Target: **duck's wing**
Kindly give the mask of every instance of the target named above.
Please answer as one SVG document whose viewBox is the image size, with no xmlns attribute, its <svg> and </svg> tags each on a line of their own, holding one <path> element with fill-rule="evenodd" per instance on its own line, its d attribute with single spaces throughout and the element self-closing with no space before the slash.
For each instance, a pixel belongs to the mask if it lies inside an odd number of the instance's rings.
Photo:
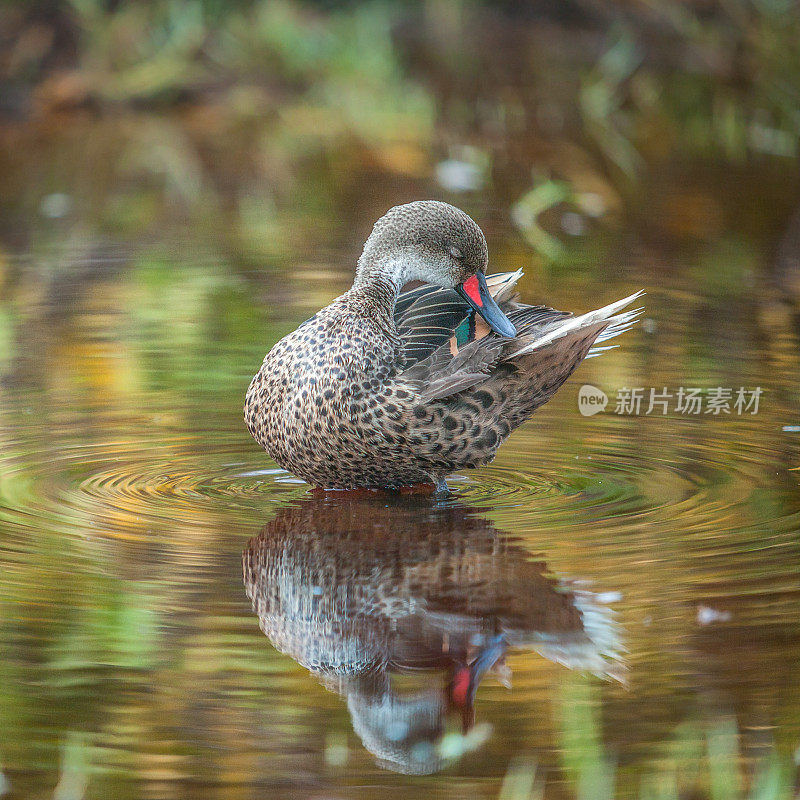
<svg viewBox="0 0 800 800">
<path fill-rule="evenodd" d="M 468 317 L 442 342 L 428 351 L 428 355 L 407 366 L 401 373 L 402 377 L 415 385 L 423 399 L 436 400 L 476 388 L 506 382 L 519 383 L 517 390 L 521 415 L 528 415 L 558 388 L 582 359 L 609 348 L 592 346 L 625 332 L 635 321 L 641 310 L 621 311 L 642 294 L 638 293 L 592 312 L 578 316 L 543 306 L 529 306 L 519 303 L 512 297 L 499 302 L 500 307 L 517 329 L 517 336 L 511 340 L 493 333 L 478 315 Z M 517 376 L 511 381 L 509 370 Z"/>
<path fill-rule="evenodd" d="M 502 337 L 493 332 L 476 313 L 469 308 L 469 314 L 455 330 L 450 329 L 446 337 L 423 357 L 408 365 L 401 374 L 403 379 L 414 384 L 422 399 L 429 401 L 441 399 L 473 388 L 485 382 L 499 364 L 507 358 L 508 349 L 518 338 L 511 340 Z M 542 306 L 516 306 L 504 302 L 499 305 L 517 329 L 518 333 L 526 342 L 530 337 L 531 331 L 549 326 L 553 322 L 572 315 Z"/>
<path fill-rule="evenodd" d="M 436 349 L 447 342 L 455 330 L 468 316 L 470 308 L 454 290 L 430 286 L 424 286 L 410 292 L 402 294 L 398 300 L 398 307 L 403 300 L 403 308 L 395 311 L 395 323 L 402 341 L 401 362 L 408 367 L 426 358 Z M 405 294 L 414 296 L 406 299 Z"/>
<path fill-rule="evenodd" d="M 518 338 L 510 340 L 494 334 L 481 317 L 454 291 L 431 286 L 424 286 L 402 293 L 397 303 L 396 322 L 402 340 L 403 378 L 414 384 L 426 400 L 440 399 L 469 389 L 485 381 L 494 367 L 502 360 L 510 343 L 524 337 L 526 341 L 530 332 L 571 315 L 543 306 L 527 306 L 517 302 L 514 288 L 523 272 L 518 271 L 487 276 L 487 284 L 494 299 L 517 328 Z"/>
<path fill-rule="evenodd" d="M 592 346 L 624 333 L 636 322 L 643 309 L 637 308 L 627 311 L 621 311 L 645 293 L 641 291 L 596 310 L 578 316 L 565 312 L 559 312 L 548 309 L 554 316 L 542 318 L 535 314 L 518 328 L 518 336 L 510 343 L 503 360 L 515 362 L 544 351 L 555 345 L 568 348 L 591 339 L 587 356 L 597 355 L 615 346 L 596 347 Z M 542 307 L 523 307 L 519 310 L 524 313 L 543 311 Z M 516 323 L 513 313 L 510 317 Z"/>
<path fill-rule="evenodd" d="M 489 331 L 475 315 L 471 308 L 455 290 L 428 285 L 424 285 L 401 293 L 396 303 L 394 316 L 397 329 L 403 341 L 401 359 L 404 366 L 411 366 L 423 360 L 454 337 L 462 346 Z M 495 274 L 487 277 L 487 284 L 494 299 L 499 305 L 512 299 L 514 286 L 522 274 L 521 270 L 513 272 Z"/>
</svg>

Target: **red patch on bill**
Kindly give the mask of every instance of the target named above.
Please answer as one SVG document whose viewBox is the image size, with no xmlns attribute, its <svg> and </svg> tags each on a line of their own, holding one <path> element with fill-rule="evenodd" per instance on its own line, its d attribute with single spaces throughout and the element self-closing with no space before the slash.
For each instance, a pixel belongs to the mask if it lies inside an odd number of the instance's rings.
<svg viewBox="0 0 800 800">
<path fill-rule="evenodd" d="M 475 274 L 462 283 L 465 292 L 472 301 L 479 307 L 483 307 L 483 301 L 480 295 L 480 287 L 478 279 Z"/>
<path fill-rule="evenodd" d="M 451 694 L 452 700 L 457 706 L 462 706 L 466 705 L 470 679 L 470 673 L 468 668 L 461 668 L 457 669 L 454 675 Z"/>
</svg>

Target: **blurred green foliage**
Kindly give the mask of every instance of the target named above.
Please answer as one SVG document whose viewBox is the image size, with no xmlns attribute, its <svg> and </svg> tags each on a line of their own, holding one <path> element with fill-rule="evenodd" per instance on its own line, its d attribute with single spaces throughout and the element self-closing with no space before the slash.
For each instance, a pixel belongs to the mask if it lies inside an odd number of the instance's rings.
<svg viewBox="0 0 800 800">
<path fill-rule="evenodd" d="M 376 193 L 390 181 L 389 202 L 430 184 L 442 157 L 468 150 L 492 167 L 480 182 L 485 194 L 516 192 L 513 221 L 541 264 L 557 266 L 604 257 L 665 166 L 779 170 L 797 165 L 800 115 L 800 13 L 784 0 L 721 0 L 712 3 L 640 0 L 604 6 L 573 0 L 559 8 L 542 1 L 523 8 L 502 2 L 318 3 L 283 0 L 223 3 L 210 0 L 119 0 L 43 0 L 39 4 L 0 5 L 0 37 L 14 44 L 0 60 L 0 90 L 47 128 L 61 112 L 92 109 L 108 121 L 98 126 L 77 115 L 70 124 L 78 140 L 61 135 L 45 149 L 59 165 L 48 167 L 47 182 L 73 197 L 77 214 L 106 230 L 122 233 L 190 220 L 230 244 L 225 254 L 250 264 L 298 256 L 297 225 L 318 227 L 314 246 L 337 234 L 341 203 L 352 196 L 351 178 L 371 172 Z M 32 205 L 19 202 L 27 192 L 47 190 L 27 172 L 23 153 L 21 186 L 8 186 L 13 210 L 31 217 Z M 88 165 L 100 162 L 105 169 L 95 176 Z"/>
</svg>

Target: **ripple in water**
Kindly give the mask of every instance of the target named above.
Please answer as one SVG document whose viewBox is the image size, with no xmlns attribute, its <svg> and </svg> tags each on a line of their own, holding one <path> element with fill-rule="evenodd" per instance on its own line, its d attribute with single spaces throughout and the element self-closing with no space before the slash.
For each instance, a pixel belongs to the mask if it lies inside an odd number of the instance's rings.
<svg viewBox="0 0 800 800">
<path fill-rule="evenodd" d="M 752 515 L 748 507 L 755 491 L 768 484 L 774 452 L 767 447 L 752 446 L 734 456 L 711 443 L 686 447 L 680 459 L 637 450 L 633 442 L 622 440 L 593 449 L 584 445 L 585 455 L 569 455 L 567 448 L 552 442 L 548 448 L 518 458 L 514 467 L 503 464 L 526 439 L 525 429 L 512 438 L 496 464 L 448 479 L 454 495 L 446 503 L 464 503 L 474 507 L 516 509 L 518 518 L 538 527 L 601 519 L 607 524 L 626 526 L 680 518 L 686 526 L 701 528 Z M 21 453 L 19 447 L 5 447 L 2 511 L 6 519 L 31 528 L 43 521 L 86 527 L 88 517 L 97 526 L 123 527 L 149 521 L 183 522 L 200 508 L 257 512 L 305 493 L 307 484 L 268 462 L 259 452 L 246 461 L 240 460 L 241 444 L 217 443 L 200 451 L 183 437 L 155 441 L 146 438 L 61 448 L 45 460 L 32 451 Z M 786 515 L 767 520 L 773 529 L 786 530 L 798 524 L 798 510 L 784 503 L 772 509 Z"/>
</svg>

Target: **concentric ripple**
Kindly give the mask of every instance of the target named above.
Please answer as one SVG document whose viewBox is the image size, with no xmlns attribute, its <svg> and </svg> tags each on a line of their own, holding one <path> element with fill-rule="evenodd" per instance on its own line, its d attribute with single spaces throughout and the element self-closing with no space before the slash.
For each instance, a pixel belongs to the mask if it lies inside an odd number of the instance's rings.
<svg viewBox="0 0 800 800">
<path fill-rule="evenodd" d="M 680 526 L 682 530 L 724 529 L 743 524 L 762 524 L 772 530 L 789 530 L 800 524 L 800 506 L 791 498 L 796 495 L 796 480 L 792 477 L 791 460 L 784 452 L 784 461 L 777 460 L 774 445 L 749 441 L 732 450 L 729 426 L 701 443 L 685 443 L 671 452 L 662 447 L 643 449 L 636 440 L 624 438 L 600 446 L 582 445 L 569 457 L 557 442 L 532 454 L 519 451 L 524 444 L 521 434 L 510 440 L 493 465 L 449 480 L 457 502 L 490 508 L 514 509 L 514 519 L 540 529 L 548 526 L 601 520 L 607 528 L 659 522 Z M 758 503 L 766 491 L 775 497 L 769 520 L 761 519 L 764 510 Z M 784 489 L 776 488 L 776 475 L 782 476 Z M 505 466 L 509 461 L 517 465 L 513 468 Z"/>
<path fill-rule="evenodd" d="M 565 441 L 551 441 L 533 453 L 524 450 L 532 436 L 523 428 L 505 446 L 495 464 L 449 478 L 453 496 L 447 501 L 479 508 L 510 509 L 521 525 L 537 528 L 602 520 L 607 527 L 679 520 L 684 529 L 721 528 L 745 519 L 785 530 L 798 523 L 798 507 L 792 503 L 774 504 L 770 520 L 756 520 L 760 512 L 750 502 L 767 485 L 774 494 L 776 470 L 790 476 L 790 467 L 776 462 L 774 446 L 751 442 L 732 452 L 728 429 L 698 444 L 687 443 L 670 453 L 656 447 L 648 449 L 627 436 L 610 437 L 601 444 L 580 443 L 569 450 Z M 100 529 L 146 528 L 155 522 L 181 524 L 202 518 L 202 514 L 240 512 L 258 520 L 274 505 L 306 494 L 307 484 L 268 462 L 259 452 L 243 446 L 239 437 L 220 437 L 211 445 L 181 434 L 157 439 L 148 432 L 142 436 L 55 448 L 44 457 L 33 448 L 9 441 L 2 451 L 3 479 L 0 512 L 6 520 L 30 528 L 47 521 L 50 525 Z M 787 495 L 797 487 L 786 484 Z"/>
<path fill-rule="evenodd" d="M 211 451 L 198 452 L 183 436 L 154 442 L 148 437 L 61 448 L 44 458 L 13 444 L 6 446 L 2 460 L 3 480 L 0 492 L 0 518 L 23 528 L 54 527 L 117 531 L 148 528 L 155 523 L 185 524 L 202 520 L 204 513 L 248 510 L 261 514 L 272 504 L 305 490 L 305 484 L 282 470 L 275 468 L 259 469 L 257 463 L 238 460 L 223 443 Z"/>
</svg>

